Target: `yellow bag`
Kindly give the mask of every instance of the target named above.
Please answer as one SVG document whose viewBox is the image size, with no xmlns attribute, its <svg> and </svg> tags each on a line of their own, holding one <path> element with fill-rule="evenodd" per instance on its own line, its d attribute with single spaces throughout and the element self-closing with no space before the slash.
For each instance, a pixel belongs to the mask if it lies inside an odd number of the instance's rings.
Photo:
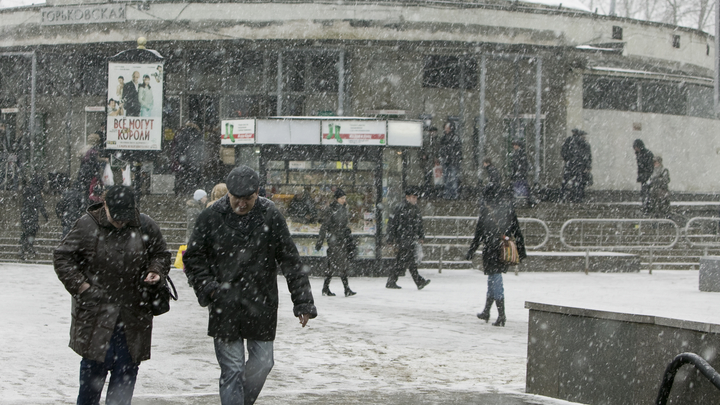
<svg viewBox="0 0 720 405">
<path fill-rule="evenodd" d="M 174 264 L 174 267 L 180 269 L 184 269 L 183 259 L 183 255 L 187 249 L 187 245 L 181 245 L 178 250 Z"/>
<path fill-rule="evenodd" d="M 500 261 L 505 264 L 512 266 L 520 264 L 520 259 L 515 240 L 503 235 L 501 238 L 501 252 Z"/>
</svg>

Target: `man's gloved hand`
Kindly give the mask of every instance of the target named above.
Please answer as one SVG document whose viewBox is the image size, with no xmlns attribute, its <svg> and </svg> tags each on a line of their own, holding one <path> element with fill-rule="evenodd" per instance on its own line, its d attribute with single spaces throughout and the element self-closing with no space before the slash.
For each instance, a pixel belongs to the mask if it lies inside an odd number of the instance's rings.
<svg viewBox="0 0 720 405">
<path fill-rule="evenodd" d="M 465 257 L 466 262 L 467 261 L 471 261 L 474 255 L 474 252 L 468 252 Z"/>
<path fill-rule="evenodd" d="M 315 248 L 316 251 L 320 251 L 321 250 L 323 245 L 322 241 L 320 241 L 316 243 Z"/>
</svg>

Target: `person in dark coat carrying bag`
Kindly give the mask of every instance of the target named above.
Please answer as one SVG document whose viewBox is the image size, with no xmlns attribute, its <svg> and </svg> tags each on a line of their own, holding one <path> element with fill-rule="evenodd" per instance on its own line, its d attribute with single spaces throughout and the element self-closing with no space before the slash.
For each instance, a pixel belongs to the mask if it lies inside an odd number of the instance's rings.
<svg viewBox="0 0 720 405">
<path fill-rule="evenodd" d="M 259 196 L 259 175 L 247 165 L 233 168 L 227 177 L 226 184 L 229 192 L 198 216 L 183 260 L 190 285 L 194 290 L 200 305 L 209 309 L 208 335 L 213 337 L 216 356 L 221 370 L 219 386 L 220 397 L 222 405 L 253 404 L 258 396 L 273 365 L 273 344 L 276 334 L 278 305 L 277 264 L 285 277 L 294 307 L 293 311 L 303 328 L 317 313 L 307 274 L 302 268 L 298 251 L 292 239 L 284 217 L 270 200 Z M 248 358 L 244 356 L 247 343 Z"/>
<path fill-rule="evenodd" d="M 344 289 L 345 297 L 354 296 L 356 293 L 350 289 L 347 273 L 349 265 L 350 257 L 355 248 L 355 244 L 351 236 L 351 231 L 348 225 L 349 219 L 349 214 L 346 205 L 346 194 L 342 189 L 338 188 L 334 194 L 335 199 L 324 212 L 318 240 L 314 248 L 319 251 L 322 247 L 324 241 L 326 238 L 328 243 L 327 258 L 327 268 L 322 293 L 325 296 L 334 296 L 337 294 L 332 293 L 329 288 L 330 283 L 333 276 L 340 276 Z"/>
<path fill-rule="evenodd" d="M 507 272 L 509 265 L 502 260 L 502 237 L 514 238 L 520 260 L 524 259 L 526 255 L 524 240 L 515 211 L 511 203 L 504 193 L 493 193 L 487 192 L 482 203 L 474 237 L 465 259 L 470 261 L 478 248 L 483 243 L 482 258 L 484 274 L 488 275 L 488 285 L 485 308 L 477 317 L 482 320 L 489 321 L 491 307 L 495 302 L 499 315 L 493 326 L 504 326 L 506 321 L 504 301 L 504 291 L 502 274 Z"/>
<path fill-rule="evenodd" d="M 170 254 L 157 224 L 148 216 L 140 213 L 136 208 L 133 190 L 126 186 L 113 186 L 108 189 L 104 202 L 90 206 L 86 214 L 79 219 L 54 252 L 54 267 L 58 277 L 72 297 L 72 318 L 70 334 L 70 347 L 82 357 L 80 372 L 80 386 L 77 405 L 98 405 L 108 372 L 111 374 L 106 397 L 106 404 L 130 405 L 140 362 L 150 359 L 153 316 L 151 303 L 143 293 L 155 285 L 160 286 L 170 270 Z"/>
<path fill-rule="evenodd" d="M 418 273 L 417 266 L 416 250 L 419 244 L 423 243 L 424 237 L 424 231 L 421 214 L 417 206 L 419 188 L 411 186 L 405 192 L 405 199 L 394 211 L 388 222 L 388 244 L 396 249 L 396 256 L 395 265 L 386 282 L 386 288 L 393 289 L 401 289 L 397 284 L 398 278 L 408 269 L 418 289 L 422 289 L 430 283 L 430 279 L 425 279 Z"/>
</svg>

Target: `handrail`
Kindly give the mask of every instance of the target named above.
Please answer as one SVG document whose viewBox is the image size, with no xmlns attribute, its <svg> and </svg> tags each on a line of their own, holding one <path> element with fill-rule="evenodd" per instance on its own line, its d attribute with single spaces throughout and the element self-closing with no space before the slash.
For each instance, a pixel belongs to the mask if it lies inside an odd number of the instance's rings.
<svg viewBox="0 0 720 405">
<path fill-rule="evenodd" d="M 656 405 L 666 405 L 674 380 L 676 374 L 680 367 L 685 364 L 690 363 L 708 379 L 714 386 L 720 390 L 720 374 L 704 359 L 696 354 L 687 352 L 676 356 L 667 367 L 664 373 L 658 396 L 655 402 Z"/>
<path fill-rule="evenodd" d="M 583 218 L 579 219 L 571 219 L 562 224 L 560 231 L 560 240 L 563 245 L 570 249 L 578 249 L 585 250 L 586 256 L 586 264 L 585 273 L 588 274 L 589 270 L 589 251 L 606 250 L 650 250 L 650 256 L 649 273 L 652 274 L 653 251 L 661 249 L 670 249 L 675 246 L 680 236 L 680 230 L 678 226 L 674 221 L 667 219 L 608 219 Z M 568 226 L 579 223 L 582 229 L 584 224 L 599 223 L 613 223 L 617 224 L 628 223 L 641 224 L 645 223 L 654 225 L 661 224 L 671 224 L 675 230 L 675 234 L 674 238 L 670 243 L 664 244 L 636 244 L 610 245 L 586 245 L 582 244 L 584 237 L 584 229 L 581 230 L 580 240 L 581 246 L 572 245 L 566 241 L 565 231 Z M 620 233 L 620 238 L 624 235 Z"/>
<path fill-rule="evenodd" d="M 689 233 L 691 223 L 695 222 L 704 221 L 712 221 L 716 225 L 720 225 L 720 217 L 694 217 L 689 219 L 684 229 L 684 237 L 691 247 L 703 247 L 708 248 L 712 247 L 716 248 L 720 247 L 720 241 L 714 242 L 695 242 L 691 240 Z M 704 236 L 702 235 L 696 235 L 699 236 Z"/>
<path fill-rule="evenodd" d="M 542 242 L 536 245 L 526 245 L 526 249 L 534 250 L 543 248 L 549 240 L 550 234 L 549 228 L 546 223 L 542 220 L 534 218 L 528 218 L 522 217 L 517 220 L 521 223 L 536 223 L 541 225 L 545 232 Z M 477 220 L 477 217 L 469 216 L 422 216 L 423 220 L 427 219 L 432 220 Z M 455 236 L 441 235 L 432 235 L 426 236 L 426 238 L 443 239 L 467 239 L 472 240 L 474 236 L 458 235 L 457 232 Z M 474 229 L 469 234 L 473 235 Z M 460 247 L 465 245 L 456 245 Z"/>
<path fill-rule="evenodd" d="M 667 219 L 600 219 L 588 218 L 586 219 L 570 219 L 563 224 L 560 231 L 560 240 L 563 245 L 571 249 L 609 250 L 636 250 L 645 248 L 656 249 L 668 249 L 674 247 L 678 240 L 680 235 L 680 229 L 674 221 Z M 578 246 L 572 245 L 566 242 L 564 233 L 566 228 L 573 223 L 638 223 L 661 224 L 659 223 L 671 224 L 675 229 L 675 236 L 672 242 L 668 244 L 660 245 L 655 244 L 649 245 L 648 244 L 624 245 L 582 245 Z"/>
<path fill-rule="evenodd" d="M 474 227 L 470 228 L 468 233 L 468 227 L 463 227 L 461 236 L 461 229 L 459 225 L 460 221 L 476 221 L 478 217 L 472 216 L 422 216 L 423 220 L 452 220 L 456 221 L 455 228 L 455 235 L 425 235 L 426 240 L 427 239 L 465 241 L 467 242 L 462 244 L 458 243 L 427 243 L 423 246 L 434 248 L 440 248 L 440 256 L 438 262 L 438 270 L 441 274 L 443 265 L 443 252 L 445 247 L 467 247 L 474 237 Z M 545 232 L 542 242 L 536 245 L 526 245 L 526 249 L 533 250 L 540 249 L 546 245 L 550 236 L 549 228 L 545 222 L 539 219 L 533 218 L 517 218 L 521 224 L 528 223 L 537 223 L 541 225 Z M 472 262 L 464 260 L 459 263 L 470 263 Z M 518 270 L 516 266 L 515 271 L 517 276 Z"/>
</svg>

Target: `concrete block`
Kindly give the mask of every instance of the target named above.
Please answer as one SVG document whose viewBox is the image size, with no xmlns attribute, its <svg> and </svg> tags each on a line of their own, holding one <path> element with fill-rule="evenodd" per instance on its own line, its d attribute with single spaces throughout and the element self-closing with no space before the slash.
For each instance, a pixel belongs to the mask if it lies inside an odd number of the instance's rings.
<svg viewBox="0 0 720 405">
<path fill-rule="evenodd" d="M 720 256 L 706 256 L 700 258 L 699 283 L 699 290 L 707 292 L 720 292 Z"/>
</svg>

